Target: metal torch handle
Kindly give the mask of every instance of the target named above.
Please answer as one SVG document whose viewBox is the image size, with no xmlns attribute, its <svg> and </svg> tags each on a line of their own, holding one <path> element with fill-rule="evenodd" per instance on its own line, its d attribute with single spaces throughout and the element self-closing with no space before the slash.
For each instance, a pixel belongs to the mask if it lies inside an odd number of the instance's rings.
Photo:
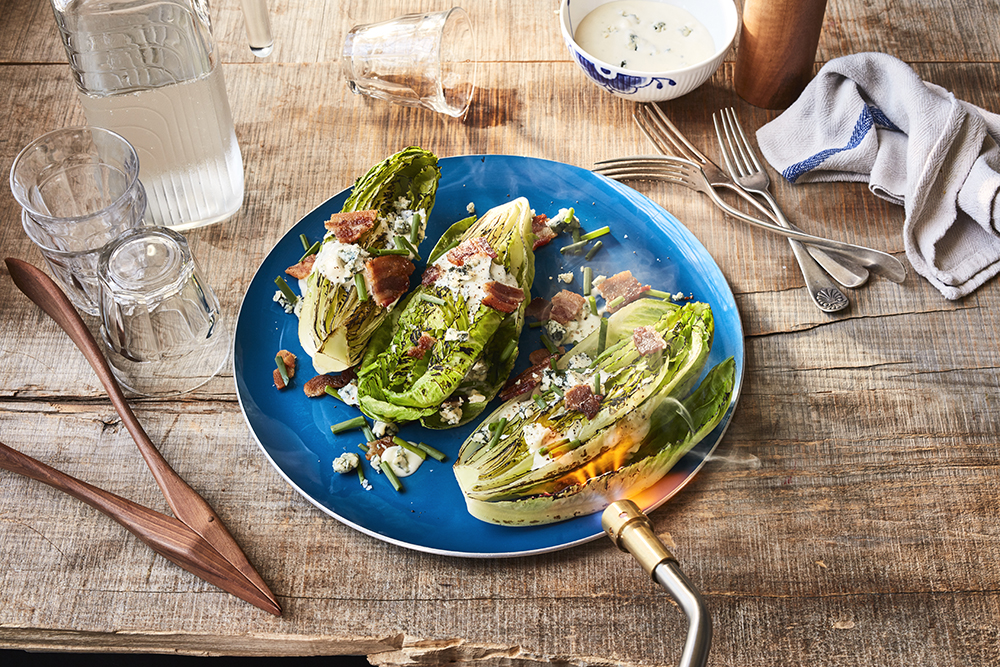
<svg viewBox="0 0 1000 667">
<path fill-rule="evenodd" d="M 689 624 L 686 640 L 678 667 L 706 667 L 711 644 L 712 630 L 711 617 L 700 594 L 683 573 L 677 561 L 654 533 L 650 521 L 634 502 L 626 500 L 612 503 L 602 515 L 602 525 L 613 542 L 622 550 L 631 553 L 651 576 L 658 583 L 671 595 L 687 616 Z"/>
</svg>

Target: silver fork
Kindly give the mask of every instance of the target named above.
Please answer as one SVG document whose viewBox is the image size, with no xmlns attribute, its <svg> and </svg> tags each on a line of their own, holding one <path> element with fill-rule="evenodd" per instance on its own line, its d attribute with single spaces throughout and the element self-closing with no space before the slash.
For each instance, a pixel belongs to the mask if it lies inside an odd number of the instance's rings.
<svg viewBox="0 0 1000 667">
<path fill-rule="evenodd" d="M 763 205 L 752 195 L 745 190 L 687 139 L 656 104 L 640 104 L 632 115 L 643 133 L 663 155 L 676 155 L 701 165 L 711 185 L 716 188 L 723 187 L 738 195 L 775 223 L 781 224 L 779 219 L 771 209 Z M 869 278 L 868 270 L 827 255 L 824 251 L 816 247 L 808 246 L 809 254 L 838 282 L 846 287 L 856 288 L 864 284 Z M 791 225 L 794 230 L 803 231 L 797 227 Z"/>
<path fill-rule="evenodd" d="M 769 191 L 769 179 L 753 152 L 733 110 L 729 108 L 723 111 L 721 123 L 718 116 L 713 112 L 713 121 L 724 161 L 731 176 L 745 190 L 762 196 L 772 209 L 783 227 L 790 227 L 789 223 Z M 807 290 L 816 305 L 824 312 L 836 312 L 849 306 L 849 301 L 800 242 L 788 239 L 805 281 Z"/>
<path fill-rule="evenodd" d="M 682 185 L 708 196 L 716 206 L 731 216 L 758 228 L 810 245 L 818 246 L 842 260 L 857 265 L 884 276 L 893 282 L 902 283 L 907 272 L 901 262 L 889 254 L 869 248 L 811 235 L 796 229 L 788 229 L 750 216 L 731 206 L 719 196 L 700 165 L 686 159 L 673 156 L 656 155 L 611 159 L 595 163 L 594 172 L 617 180 L 637 179 L 642 180 L 658 180 Z"/>
</svg>

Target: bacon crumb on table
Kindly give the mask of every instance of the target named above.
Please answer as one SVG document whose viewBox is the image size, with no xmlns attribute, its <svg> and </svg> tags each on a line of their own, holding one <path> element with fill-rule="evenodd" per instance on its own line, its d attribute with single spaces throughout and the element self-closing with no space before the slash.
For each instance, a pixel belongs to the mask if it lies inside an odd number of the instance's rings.
<svg viewBox="0 0 1000 667">
<path fill-rule="evenodd" d="M 620 297 L 624 300 L 614 308 L 608 307 L 608 312 L 612 313 L 641 297 L 642 293 L 650 289 L 650 285 L 642 285 L 637 279 L 632 276 L 631 271 L 625 270 L 602 281 L 596 289 L 608 304 Z"/>
<path fill-rule="evenodd" d="M 295 355 L 287 350 L 282 349 L 278 352 L 276 357 L 280 357 L 285 366 L 287 377 L 290 379 L 294 377 L 296 368 L 296 359 Z M 281 372 L 275 367 L 272 374 L 276 388 L 282 390 L 286 388 L 287 384 L 282 377 Z"/>
<path fill-rule="evenodd" d="M 340 243 L 355 243 L 361 236 L 375 225 L 378 214 L 376 210 L 343 212 L 334 214 L 325 223 L 326 229 L 331 230 Z"/>
</svg>

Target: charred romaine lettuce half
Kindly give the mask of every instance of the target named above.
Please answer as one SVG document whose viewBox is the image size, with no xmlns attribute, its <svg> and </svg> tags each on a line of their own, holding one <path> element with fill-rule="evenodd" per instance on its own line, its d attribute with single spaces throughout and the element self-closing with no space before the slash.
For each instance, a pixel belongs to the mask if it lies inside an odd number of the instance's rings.
<svg viewBox="0 0 1000 667">
<path fill-rule="evenodd" d="M 319 271 L 313 271 L 306 280 L 299 317 L 299 338 L 304 349 L 312 357 L 314 366 L 319 373 L 338 371 L 354 366 L 361 360 L 370 337 L 391 311 L 370 298 L 360 300 L 354 281 L 349 279 L 335 284 Z M 416 247 L 423 238 L 427 219 L 433 207 L 440 174 L 436 156 L 432 153 L 416 147 L 409 147 L 377 164 L 355 182 L 352 192 L 343 207 L 342 212 L 375 210 L 378 214 L 375 225 L 356 242 L 363 250 L 388 248 L 396 235 L 408 232 L 392 228 L 401 210 L 418 212 L 417 233 L 410 237 Z M 337 242 L 332 234 L 327 234 L 322 244 Z"/>
<path fill-rule="evenodd" d="M 357 376 L 361 411 L 373 419 L 397 423 L 419 420 L 428 428 L 443 429 L 464 424 L 480 414 L 506 381 L 516 361 L 518 341 L 534 275 L 534 256 L 532 248 L 532 214 L 528 200 L 521 198 L 489 210 L 480 219 L 470 218 L 455 223 L 443 235 L 430 254 L 427 271 L 440 275 L 432 282 L 424 280 L 373 336 Z M 491 281 L 505 282 L 522 299 L 510 313 L 491 306 L 484 296 L 484 283 Z M 462 260 L 463 264 L 456 266 L 449 259 L 452 249 L 458 250 L 477 240 L 485 240 L 497 257 L 480 255 Z M 419 349 L 423 337 L 425 350 Z"/>
<path fill-rule="evenodd" d="M 598 352 L 599 332 L 591 335 L 560 359 L 556 370 L 539 385 L 541 401 L 523 396 L 503 404 L 462 446 L 453 469 L 471 514 L 486 522 L 508 525 L 534 525 L 556 522 L 599 511 L 615 500 L 637 495 L 660 480 L 679 458 L 713 430 L 726 412 L 733 389 L 736 363 L 730 358 L 709 371 L 702 383 L 691 393 L 691 389 L 704 370 L 713 334 L 713 318 L 708 304 L 690 303 L 681 307 L 662 301 L 642 298 L 610 316 L 604 352 Z M 566 385 L 592 382 L 595 376 L 600 379 L 601 407 L 591 418 L 566 406 Z M 653 354 L 641 355 L 632 334 L 637 327 L 651 327 L 665 340 L 665 348 Z M 503 426 L 498 438 L 492 430 Z"/>
</svg>

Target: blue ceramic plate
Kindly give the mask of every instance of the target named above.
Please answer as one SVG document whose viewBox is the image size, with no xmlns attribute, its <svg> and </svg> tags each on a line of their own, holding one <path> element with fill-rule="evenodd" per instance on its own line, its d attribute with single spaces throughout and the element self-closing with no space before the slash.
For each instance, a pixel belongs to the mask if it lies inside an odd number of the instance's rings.
<svg viewBox="0 0 1000 667">
<path fill-rule="evenodd" d="M 467 513 L 464 500 L 450 468 L 461 445 L 476 424 L 445 431 L 431 431 L 416 425 L 405 426 L 400 435 L 409 440 L 430 442 L 449 457 L 443 464 L 429 458 L 415 474 L 403 479 L 404 492 L 395 492 L 384 477 L 367 470 L 373 490 L 364 491 L 355 473 L 341 475 L 332 470 L 332 460 L 344 452 L 356 452 L 363 437 L 356 431 L 334 437 L 328 426 L 361 414 L 332 397 L 307 398 L 300 388 L 313 373 L 309 358 L 298 343 L 297 319 L 274 303 L 275 278 L 302 256 L 301 233 L 314 242 L 323 236 L 325 219 L 340 210 L 350 191 L 344 190 L 308 214 L 275 245 L 251 281 L 240 310 L 235 333 L 234 372 L 240 405 L 253 435 L 272 464 L 299 493 L 322 510 L 351 527 L 382 540 L 424 552 L 466 557 L 511 557 L 548 552 L 589 541 L 602 534 L 599 513 L 555 524 L 535 527 L 502 527 L 481 522 Z M 633 189 L 578 167 L 534 158 L 489 155 L 442 158 L 440 185 L 422 251 L 423 256 L 449 224 L 468 216 L 467 207 L 472 202 L 479 214 L 514 197 L 526 196 L 536 212 L 554 216 L 560 208 L 574 207 L 585 230 L 610 225 L 613 233 L 603 237 L 604 247 L 590 263 L 595 276 L 630 269 L 641 282 L 671 293 L 681 292 L 711 305 L 717 325 L 709 365 L 731 356 L 737 361 L 736 387 L 729 410 L 720 426 L 679 462 L 668 476 L 636 500 L 643 509 L 653 509 L 674 494 L 696 473 L 719 442 L 731 418 L 742 380 L 744 355 L 742 327 L 731 290 L 718 267 L 703 246 L 677 219 Z M 534 296 L 551 296 L 566 286 L 581 291 L 582 256 L 561 256 L 558 248 L 567 243 L 565 234 L 537 251 Z M 279 349 L 288 349 L 300 358 L 299 374 L 290 389 L 278 393 L 272 382 L 273 357 Z M 524 328 L 518 372 L 528 365 L 526 352 L 540 347 L 537 329 Z M 573 286 L 561 282 L 557 275 L 573 271 Z M 496 404 L 482 413 L 489 416 Z"/>
</svg>

